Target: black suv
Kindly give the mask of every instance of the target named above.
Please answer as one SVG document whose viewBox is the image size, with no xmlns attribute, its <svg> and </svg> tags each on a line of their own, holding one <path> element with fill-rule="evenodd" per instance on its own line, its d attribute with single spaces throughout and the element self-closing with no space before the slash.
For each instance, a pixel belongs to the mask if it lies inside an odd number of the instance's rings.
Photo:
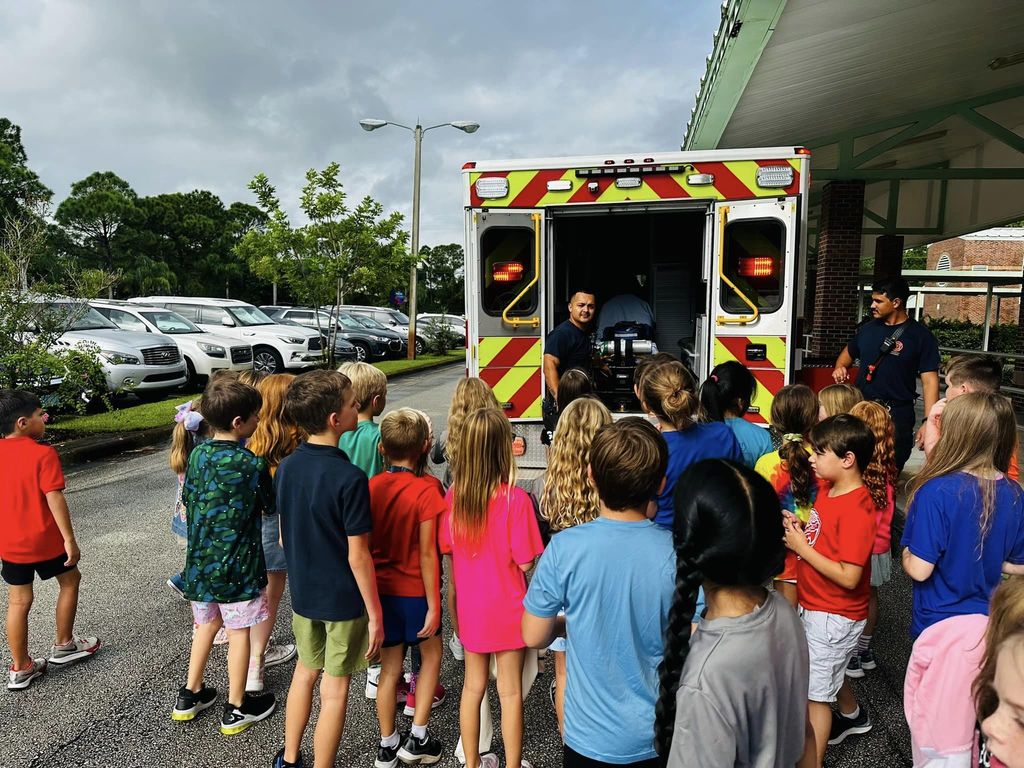
<svg viewBox="0 0 1024 768">
<path fill-rule="evenodd" d="M 369 361 L 383 359 L 389 354 L 400 351 L 400 342 L 392 349 L 395 340 L 386 335 L 367 328 L 344 314 L 335 315 L 337 338 L 349 343 L 355 348 L 356 358 L 360 361 Z M 308 307 L 283 307 L 265 306 L 260 308 L 277 322 L 289 322 L 308 328 L 316 329 L 319 318 L 319 327 L 322 332 L 329 332 L 331 325 L 331 316 L 325 311 L 317 311 Z"/>
</svg>

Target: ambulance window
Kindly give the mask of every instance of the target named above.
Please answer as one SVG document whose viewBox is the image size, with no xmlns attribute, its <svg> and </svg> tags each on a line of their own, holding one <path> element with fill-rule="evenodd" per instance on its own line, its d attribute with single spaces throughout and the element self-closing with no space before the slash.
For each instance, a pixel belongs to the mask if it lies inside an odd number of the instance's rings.
<svg viewBox="0 0 1024 768">
<path fill-rule="evenodd" d="M 735 220 L 727 225 L 724 237 L 723 274 L 735 285 L 736 290 L 723 280 L 720 291 L 722 309 L 733 314 L 745 314 L 751 311 L 739 294 L 743 294 L 763 313 L 775 312 L 782 304 L 783 249 L 785 236 L 783 223 L 776 219 Z"/>
<path fill-rule="evenodd" d="M 500 317 L 505 310 L 534 278 L 535 238 L 533 229 L 516 227 L 490 227 L 483 232 L 480 245 L 482 272 L 481 278 L 483 310 L 489 315 Z M 509 312 L 510 316 L 529 316 L 536 312 L 538 291 L 535 283 L 526 294 L 516 302 Z"/>
</svg>

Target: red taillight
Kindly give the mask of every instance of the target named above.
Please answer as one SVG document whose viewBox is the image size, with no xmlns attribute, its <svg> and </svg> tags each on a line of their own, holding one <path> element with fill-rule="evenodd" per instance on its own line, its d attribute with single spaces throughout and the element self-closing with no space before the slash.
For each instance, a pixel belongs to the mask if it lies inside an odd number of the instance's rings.
<svg viewBox="0 0 1024 768">
<path fill-rule="evenodd" d="M 775 264 L 774 258 L 769 256 L 756 256 L 752 257 L 743 257 L 738 260 L 738 273 L 740 277 L 755 278 L 765 278 L 770 277 L 774 274 Z"/>
<path fill-rule="evenodd" d="M 523 276 L 525 269 L 524 265 L 518 262 L 501 262 L 494 265 L 492 269 L 492 281 L 501 283 L 518 282 Z"/>
</svg>

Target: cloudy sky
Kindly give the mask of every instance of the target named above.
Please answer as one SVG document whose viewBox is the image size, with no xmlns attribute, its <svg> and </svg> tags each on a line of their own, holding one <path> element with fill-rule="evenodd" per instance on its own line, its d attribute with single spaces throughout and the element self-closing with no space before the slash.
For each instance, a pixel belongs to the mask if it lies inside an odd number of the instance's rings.
<svg viewBox="0 0 1024 768">
<path fill-rule="evenodd" d="M 369 134 L 358 128 L 359 118 L 378 117 L 410 125 L 468 119 L 482 124 L 473 136 L 446 127 L 429 132 L 424 139 L 421 243 L 463 242 L 460 167 L 468 160 L 592 153 L 677 150 L 720 15 L 718 0 L 517 0 L 513 2 L 375 2 L 252 0 L 41 0 L 0 5 L 0 113 L 21 126 L 31 166 L 61 201 L 72 183 L 97 170 L 114 170 L 143 195 L 206 188 L 225 199 L 255 202 L 245 186 L 255 173 L 265 171 L 293 211 L 304 170 L 338 160 L 348 195 L 354 200 L 368 194 L 408 216 L 411 206 L 412 134 L 392 126 Z"/>
</svg>

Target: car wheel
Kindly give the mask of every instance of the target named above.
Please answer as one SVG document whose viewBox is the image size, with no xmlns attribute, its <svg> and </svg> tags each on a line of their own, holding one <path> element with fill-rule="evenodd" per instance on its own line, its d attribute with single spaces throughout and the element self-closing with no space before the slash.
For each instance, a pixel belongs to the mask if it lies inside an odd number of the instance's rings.
<svg viewBox="0 0 1024 768">
<path fill-rule="evenodd" d="M 370 350 L 368 345 L 363 342 L 352 342 L 355 348 L 357 361 L 362 362 L 367 362 L 370 357 Z"/>
<path fill-rule="evenodd" d="M 191 360 L 187 357 L 185 358 L 186 368 L 186 374 L 187 378 L 185 386 L 188 391 L 193 391 L 199 388 L 199 382 L 197 373 Z"/>
<path fill-rule="evenodd" d="M 283 361 L 281 357 L 273 348 L 260 346 L 254 348 L 253 367 L 256 372 L 268 375 L 283 371 Z"/>
<path fill-rule="evenodd" d="M 423 354 L 425 349 L 425 343 L 420 337 L 416 337 L 415 342 L 415 355 L 419 356 Z"/>
</svg>

